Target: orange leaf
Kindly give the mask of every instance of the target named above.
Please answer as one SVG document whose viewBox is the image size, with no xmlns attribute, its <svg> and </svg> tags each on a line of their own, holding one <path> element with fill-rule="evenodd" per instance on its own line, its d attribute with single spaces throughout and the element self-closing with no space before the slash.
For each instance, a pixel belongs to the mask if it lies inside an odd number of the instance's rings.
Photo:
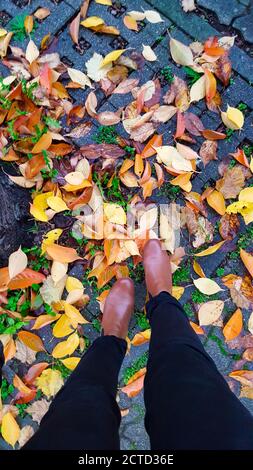
<svg viewBox="0 0 253 470">
<path fill-rule="evenodd" d="M 211 207 L 219 214 L 222 215 L 224 215 L 226 211 L 226 206 L 224 197 L 222 193 L 216 190 L 213 190 L 206 198 L 209 205 Z"/>
<path fill-rule="evenodd" d="M 253 278 L 253 256 L 246 252 L 245 250 L 241 249 L 240 252 L 240 256 L 244 265 L 251 275 Z"/>
<path fill-rule="evenodd" d="M 123 20 L 124 23 L 126 27 L 130 30 L 138 31 L 138 25 L 136 20 L 130 16 L 126 15 Z"/>
<path fill-rule="evenodd" d="M 5 363 L 10 360 L 15 356 L 16 350 L 15 342 L 14 341 L 12 337 L 5 346 L 4 349 L 4 353 Z"/>
<path fill-rule="evenodd" d="M 206 129 L 202 131 L 202 133 L 203 137 L 208 140 L 222 140 L 226 138 L 227 137 L 225 133 L 224 135 L 223 133 L 208 129 Z"/>
<path fill-rule="evenodd" d="M 65 143 L 61 143 L 57 144 L 54 144 L 50 145 L 49 151 L 54 153 L 58 156 L 63 156 L 69 154 L 72 150 L 73 149 L 72 145 Z"/>
<path fill-rule="evenodd" d="M 174 139 L 180 138 L 184 133 L 185 131 L 185 120 L 184 115 L 179 109 L 177 112 L 177 123 L 176 132 L 174 136 Z"/>
<path fill-rule="evenodd" d="M 8 289 L 12 290 L 25 288 L 30 286 L 33 284 L 37 284 L 42 283 L 45 279 L 45 275 L 42 274 L 27 267 L 24 271 L 13 278 L 11 280 L 8 284 Z"/>
<path fill-rule="evenodd" d="M 144 169 L 144 165 L 142 156 L 141 155 L 137 153 L 135 157 L 134 171 L 136 175 L 140 177 L 142 174 Z"/>
<path fill-rule="evenodd" d="M 211 71 L 207 69 L 205 69 L 205 80 L 206 94 L 206 98 L 207 102 L 210 102 L 214 98 L 216 94 L 216 90 L 217 86 L 216 79 Z"/>
<path fill-rule="evenodd" d="M 45 88 L 46 89 L 48 94 L 50 94 L 52 89 L 52 71 L 49 67 L 47 63 L 46 63 L 42 69 L 39 76 L 41 86 Z"/>
<path fill-rule="evenodd" d="M 133 397 L 139 394 L 142 389 L 144 384 L 144 380 L 146 371 L 146 368 L 144 368 L 137 372 L 138 376 L 136 379 L 136 374 L 131 378 L 135 380 L 130 380 L 128 384 L 120 390 L 124 393 L 127 394 L 128 397 Z"/>
<path fill-rule="evenodd" d="M 191 321 L 190 320 L 190 324 L 193 329 L 194 330 L 196 334 L 201 335 L 205 334 L 204 330 L 201 328 L 203 327 L 201 327 L 195 323 Z"/>
<path fill-rule="evenodd" d="M 225 337 L 226 341 L 230 341 L 237 337 L 241 332 L 243 325 L 243 319 L 241 309 L 238 308 L 234 313 L 227 323 L 223 329 L 223 333 Z"/>
<path fill-rule="evenodd" d="M 48 150 L 52 142 L 52 136 L 50 132 L 46 132 L 48 133 L 43 134 L 39 140 L 34 146 L 31 152 L 36 154 L 42 152 L 42 150 Z"/>
<path fill-rule="evenodd" d="M 33 24 L 34 24 L 33 20 L 33 16 L 29 15 L 27 16 L 26 16 L 24 21 L 24 25 L 26 32 L 28 35 L 32 32 L 33 28 Z"/>
<path fill-rule="evenodd" d="M 248 168 L 250 167 L 250 165 L 246 156 L 243 149 L 238 149 L 236 153 L 230 153 L 229 155 L 233 156 L 238 162 Z"/>
<path fill-rule="evenodd" d="M 53 317 L 47 314 L 43 315 L 41 315 L 36 319 L 34 324 L 32 328 L 30 329 L 34 330 L 39 329 L 56 321 L 60 316 L 60 314 L 53 316 Z"/>
<path fill-rule="evenodd" d="M 25 385 L 21 379 L 16 375 L 15 374 L 13 381 L 13 383 L 14 387 L 18 389 L 21 393 L 23 395 L 29 394 L 31 391 L 31 389 Z"/>
<path fill-rule="evenodd" d="M 158 147 L 162 146 L 162 139 L 163 139 L 162 135 L 154 135 L 149 141 L 144 148 L 141 154 L 142 158 L 147 158 L 152 156 L 156 154 L 157 153 L 154 147 Z"/>
<path fill-rule="evenodd" d="M 40 170 L 44 168 L 46 164 L 43 155 L 36 155 L 30 159 L 27 163 L 27 165 L 25 171 L 25 175 L 27 179 L 31 179 L 35 177 L 39 172 Z"/>
<path fill-rule="evenodd" d="M 78 259 L 82 259 L 78 255 L 75 249 L 71 248 L 70 248 L 53 243 L 52 245 L 46 247 L 46 251 L 47 253 L 53 260 L 58 261 L 62 263 L 70 263 Z"/>
<path fill-rule="evenodd" d="M 17 334 L 17 335 L 21 342 L 22 342 L 28 347 L 34 351 L 38 352 L 41 351 L 45 351 L 45 350 L 44 346 L 40 337 L 34 334 L 27 331 L 19 331 Z"/>
</svg>

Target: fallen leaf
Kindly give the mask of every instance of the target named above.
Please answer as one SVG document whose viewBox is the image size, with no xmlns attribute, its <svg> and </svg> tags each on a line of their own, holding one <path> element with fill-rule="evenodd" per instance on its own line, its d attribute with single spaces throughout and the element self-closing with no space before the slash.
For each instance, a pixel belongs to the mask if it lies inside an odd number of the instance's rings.
<svg viewBox="0 0 253 470">
<path fill-rule="evenodd" d="M 240 222 L 237 215 L 235 214 L 228 214 L 226 213 L 221 217 L 219 227 L 219 232 L 221 236 L 224 240 L 231 239 L 235 238 L 240 228 Z"/>
<path fill-rule="evenodd" d="M 139 371 L 139 374 L 141 374 L 136 379 L 129 383 L 121 389 L 122 392 L 126 394 L 129 398 L 131 398 L 139 394 L 142 389 L 143 389 L 144 381 L 146 370 L 146 368 L 144 368 Z"/>
<path fill-rule="evenodd" d="M 41 351 L 45 351 L 45 348 L 42 341 L 40 337 L 28 331 L 19 331 L 17 334 L 18 337 L 20 341 L 24 343 L 26 346 L 34 351 L 38 352 Z"/>
<path fill-rule="evenodd" d="M 72 41 L 76 44 L 78 44 L 79 30 L 80 24 L 80 20 L 81 14 L 79 13 L 73 20 L 70 24 L 69 28 L 70 34 Z"/>
<path fill-rule="evenodd" d="M 34 15 L 34 17 L 40 20 L 42 20 L 49 16 L 51 13 L 49 9 L 45 7 L 41 7 L 43 8 L 38 8 L 33 15 Z"/>
<path fill-rule="evenodd" d="M 195 254 L 195 256 L 199 257 L 208 256 L 215 253 L 225 242 L 225 240 L 219 242 L 200 252 Z"/>
<path fill-rule="evenodd" d="M 200 326 L 205 326 L 210 325 L 217 321 L 220 317 L 224 307 L 224 302 L 220 300 L 213 300 L 215 301 L 211 301 L 201 304 L 198 313 L 199 322 Z"/>
<path fill-rule="evenodd" d="M 125 49 L 118 49 L 120 50 L 115 50 L 106 55 L 102 61 L 100 65 L 100 68 L 102 68 L 115 61 L 125 52 Z"/>
<path fill-rule="evenodd" d="M 149 22 L 154 24 L 162 22 L 164 22 L 164 20 L 163 20 L 158 12 L 153 10 L 146 10 L 144 11 L 145 17 Z"/>
<path fill-rule="evenodd" d="M 31 38 L 27 46 L 26 53 L 26 59 L 30 64 L 38 58 L 40 53 L 39 54 L 39 50 L 36 45 L 32 39 Z"/>
<path fill-rule="evenodd" d="M 225 112 L 221 112 L 221 116 L 222 120 L 226 127 L 233 130 L 239 130 L 243 127 L 244 121 L 244 117 L 242 113 L 239 109 L 232 107 L 231 108 L 228 104 L 227 111 Z"/>
<path fill-rule="evenodd" d="M 230 341 L 237 337 L 241 332 L 243 327 L 243 320 L 242 313 L 240 309 L 237 309 L 227 323 L 223 329 L 223 333 L 226 340 L 226 341 Z"/>
<path fill-rule="evenodd" d="M 79 363 L 81 359 L 77 357 L 69 357 L 71 358 L 61 359 L 61 361 L 64 365 L 66 367 L 71 370 L 74 370 L 77 366 Z"/>
<path fill-rule="evenodd" d="M 22 250 L 20 245 L 18 250 L 12 253 L 9 257 L 8 267 L 9 273 L 9 278 L 11 279 L 15 277 L 19 274 L 24 271 L 24 270 L 27 266 L 28 261 L 27 256 Z"/>
<path fill-rule="evenodd" d="M 190 101 L 193 102 L 197 102 L 203 99 L 206 95 L 206 79 L 205 75 L 202 75 L 192 86 L 190 90 Z"/>
<path fill-rule="evenodd" d="M 81 25 L 87 28 L 93 28 L 104 24 L 104 20 L 102 18 L 95 16 L 91 16 L 80 22 Z"/>
<path fill-rule="evenodd" d="M 245 251 L 245 250 L 241 248 L 240 251 L 240 256 L 243 263 L 246 268 L 249 272 L 252 277 L 253 277 L 253 256 Z"/>
<path fill-rule="evenodd" d="M 253 334 L 253 312 L 252 312 L 249 318 L 248 323 L 248 330 L 251 331 L 249 332 Z"/>
<path fill-rule="evenodd" d="M 202 144 L 200 149 L 199 154 L 203 161 L 204 166 L 206 166 L 209 162 L 213 160 L 217 160 L 217 151 L 218 145 L 216 141 L 209 140 L 205 140 Z"/>
<path fill-rule="evenodd" d="M 82 88 L 85 88 L 86 86 L 90 87 L 92 86 L 88 76 L 79 70 L 71 68 L 68 68 L 67 71 L 70 78 L 74 83 L 78 83 Z"/>
<path fill-rule="evenodd" d="M 142 53 L 143 57 L 148 61 L 150 61 L 152 62 L 157 60 L 157 57 L 155 53 L 149 45 L 144 45 L 143 43 L 143 48 Z"/>
<path fill-rule="evenodd" d="M 134 346 L 138 346 L 145 343 L 149 341 L 151 336 L 151 329 L 147 329 L 147 330 L 139 332 L 140 333 L 135 334 L 134 338 L 131 340 L 131 344 Z"/>
<path fill-rule="evenodd" d="M 193 64 L 193 56 L 192 52 L 190 48 L 179 41 L 171 37 L 170 42 L 170 49 L 171 55 L 173 59 L 177 64 L 185 66 L 192 66 Z"/>
<path fill-rule="evenodd" d="M 33 421 L 37 422 L 39 424 L 44 415 L 47 413 L 50 403 L 44 398 L 41 399 L 34 402 L 26 408 L 26 412 L 32 416 Z"/>
<path fill-rule="evenodd" d="M 112 223 L 123 225 L 126 223 L 126 215 L 123 208 L 120 205 L 112 203 L 105 203 L 104 206 L 104 213 L 106 218 Z"/>
<path fill-rule="evenodd" d="M 21 429 L 18 441 L 20 449 L 22 447 L 30 440 L 34 433 L 35 432 L 31 425 L 26 425 Z"/>
<path fill-rule="evenodd" d="M 226 207 L 224 197 L 222 193 L 216 190 L 213 190 L 210 195 L 207 196 L 207 201 L 210 207 L 211 207 L 219 214 L 223 216 L 224 215 L 226 211 Z"/>
<path fill-rule="evenodd" d="M 49 369 L 44 370 L 41 374 L 36 380 L 36 384 L 38 389 L 42 391 L 44 395 L 46 395 L 47 398 L 54 397 L 64 384 L 60 371 L 53 369 L 49 368 Z M 30 412 L 27 413 L 31 413 L 31 406 L 30 408 Z M 36 401 L 34 404 L 35 405 Z M 34 414 L 34 409 L 33 412 Z"/>
<path fill-rule="evenodd" d="M 139 79 L 133 79 L 129 78 L 124 80 L 113 90 L 112 94 L 126 94 L 128 93 L 138 85 L 139 81 Z"/>
<path fill-rule="evenodd" d="M 51 132 L 46 132 L 48 133 L 43 134 L 36 144 L 34 146 L 32 149 L 31 153 L 37 154 L 42 152 L 43 149 L 43 151 L 48 150 L 52 142 L 52 136 Z"/>
<path fill-rule="evenodd" d="M 124 25 L 130 30 L 138 31 L 138 26 L 137 22 L 132 16 L 126 15 L 123 19 Z"/>
<path fill-rule="evenodd" d="M 1 428 L 1 433 L 4 440 L 14 448 L 14 447 L 20 436 L 20 429 L 15 419 L 10 412 L 8 412 L 3 416 Z"/>
<path fill-rule="evenodd" d="M 77 259 L 81 259 L 78 255 L 75 249 L 71 248 L 70 248 L 53 243 L 53 244 L 50 245 L 46 247 L 46 251 L 50 258 L 56 261 L 59 261 L 63 263 L 70 263 L 77 260 Z"/>
<path fill-rule="evenodd" d="M 67 340 L 57 344 L 53 350 L 51 355 L 55 358 L 62 358 L 67 355 L 71 355 L 75 351 L 79 344 L 79 338 L 77 334 L 78 333 L 72 333 L 67 339 Z M 48 371 L 43 371 L 46 372 Z"/>
<path fill-rule="evenodd" d="M 182 3 L 183 9 L 185 12 L 192 11 L 196 9 L 196 4 L 195 6 L 194 0 L 182 0 Z"/>
<path fill-rule="evenodd" d="M 242 169 L 238 166 L 236 166 L 232 168 L 228 168 L 223 177 L 223 178 L 220 179 L 216 181 L 216 189 L 222 193 L 225 199 L 236 198 L 240 192 L 243 187 L 245 182 L 245 178 Z"/>
<path fill-rule="evenodd" d="M 222 291 L 222 290 L 218 284 L 214 281 L 211 279 L 204 277 L 200 277 L 199 279 L 193 280 L 194 285 L 195 285 L 200 292 L 207 295 L 212 295 Z"/>
</svg>

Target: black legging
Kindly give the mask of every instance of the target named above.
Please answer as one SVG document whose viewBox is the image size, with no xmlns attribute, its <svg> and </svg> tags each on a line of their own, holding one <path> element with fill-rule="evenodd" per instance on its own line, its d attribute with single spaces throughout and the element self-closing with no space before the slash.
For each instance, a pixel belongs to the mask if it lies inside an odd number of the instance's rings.
<svg viewBox="0 0 253 470">
<path fill-rule="evenodd" d="M 150 438 L 151 448 L 156 450 L 193 449 L 253 449 L 253 417 L 230 390 L 226 382 L 218 371 L 213 361 L 205 351 L 198 337 L 192 329 L 181 305 L 165 291 L 148 301 L 147 311 L 152 331 L 144 390 L 146 410 L 145 425 Z M 126 350 L 126 341 L 112 336 L 102 336 L 96 340 L 86 353 L 75 370 L 55 398 L 43 420 L 39 429 L 23 449 L 69 449 L 108 450 L 119 449 L 120 445 L 118 430 L 120 423 L 120 412 L 115 399 L 117 390 L 118 375 Z"/>
</svg>

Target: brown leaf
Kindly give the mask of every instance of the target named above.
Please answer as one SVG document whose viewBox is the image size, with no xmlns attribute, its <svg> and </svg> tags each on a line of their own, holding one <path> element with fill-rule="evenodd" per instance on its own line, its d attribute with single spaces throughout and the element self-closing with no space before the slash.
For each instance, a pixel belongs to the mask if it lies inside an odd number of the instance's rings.
<svg viewBox="0 0 253 470">
<path fill-rule="evenodd" d="M 34 17 L 40 20 L 42 20 L 49 16 L 51 13 L 49 9 L 45 7 L 41 8 L 38 8 L 34 14 Z"/>
<path fill-rule="evenodd" d="M 205 218 L 196 213 L 191 209 L 187 207 L 182 209 L 185 217 L 186 223 L 189 233 L 195 237 L 192 244 L 196 249 L 207 242 L 211 242 L 213 239 L 214 226 Z"/>
<path fill-rule="evenodd" d="M 31 364 L 35 361 L 36 357 L 36 352 L 35 352 L 23 343 L 17 339 L 16 342 L 16 351 L 15 358 L 22 362 L 23 364 L 28 363 L 26 364 Z"/>
<path fill-rule="evenodd" d="M 39 424 L 41 420 L 48 410 L 50 403 L 44 398 L 39 400 L 38 400 L 33 403 L 26 408 L 26 412 L 32 416 L 33 421 L 37 422 Z"/>
<path fill-rule="evenodd" d="M 227 137 L 226 134 L 212 130 L 208 129 L 204 129 L 202 133 L 203 137 L 208 140 L 222 140 L 226 138 Z"/>
<path fill-rule="evenodd" d="M 228 86 L 231 75 L 232 69 L 231 62 L 228 56 L 228 52 L 227 51 L 216 61 L 215 66 L 215 74 L 221 81 L 225 86 Z"/>
<path fill-rule="evenodd" d="M 69 29 L 70 35 L 72 39 L 72 41 L 76 44 L 78 44 L 79 31 L 80 23 L 80 18 L 81 16 L 80 11 L 79 13 L 70 24 Z"/>
<path fill-rule="evenodd" d="M 228 214 L 226 213 L 221 217 L 219 225 L 219 232 L 221 236 L 224 240 L 231 240 L 236 237 L 237 234 L 240 228 L 240 222 L 238 217 L 237 214 Z"/>
<path fill-rule="evenodd" d="M 132 78 L 124 80 L 114 89 L 115 90 L 111 93 L 116 94 L 126 94 L 128 93 L 139 84 L 139 79 L 130 79 Z"/>
<path fill-rule="evenodd" d="M 83 156 L 84 156 L 89 159 L 96 159 L 101 157 L 104 158 L 111 158 L 115 159 L 121 157 L 125 155 L 125 151 L 118 146 L 114 144 L 108 144 L 104 143 L 106 144 L 89 144 L 81 147 L 80 150 Z"/>
<path fill-rule="evenodd" d="M 190 105 L 190 101 L 188 89 L 187 84 L 180 78 L 176 76 L 175 76 L 172 84 L 170 88 L 166 94 L 165 94 L 163 99 L 165 104 L 170 104 L 174 102 L 175 100 L 175 104 L 178 109 L 182 112 L 184 112 L 188 109 Z"/>
<path fill-rule="evenodd" d="M 30 440 L 34 433 L 35 432 L 31 425 L 26 425 L 21 429 L 19 439 L 18 441 L 20 448 L 22 447 Z"/>
<path fill-rule="evenodd" d="M 97 103 L 97 99 L 95 94 L 92 90 L 87 97 L 85 104 L 86 109 L 88 113 L 91 117 L 96 117 L 97 112 L 96 111 Z"/>
<path fill-rule="evenodd" d="M 212 160 L 217 160 L 217 149 L 218 145 L 216 141 L 207 140 L 202 143 L 199 154 L 203 161 L 204 166 L 205 166 Z"/>
<path fill-rule="evenodd" d="M 225 199 L 236 198 L 244 186 L 245 180 L 245 178 L 241 168 L 238 166 L 232 168 L 228 168 L 223 177 L 223 178 L 220 179 L 216 181 L 216 189 L 222 193 Z"/>
<path fill-rule="evenodd" d="M 144 142 L 154 133 L 156 129 L 155 128 L 153 124 L 149 122 L 150 123 L 146 123 L 136 129 L 132 130 L 131 135 L 130 133 L 130 138 L 134 140 L 135 141 L 143 143 Z"/>
<path fill-rule="evenodd" d="M 73 129 L 72 129 L 70 133 L 64 135 L 67 137 L 75 138 L 79 138 L 83 137 L 89 133 L 91 129 L 92 125 L 93 124 L 89 121 L 87 121 L 85 122 L 80 124 Z"/>
<path fill-rule="evenodd" d="M 192 135 L 197 136 L 201 136 L 203 131 L 204 131 L 204 127 L 199 117 L 196 115 L 190 112 L 186 112 L 184 116 L 185 118 L 185 127 Z"/>
<path fill-rule="evenodd" d="M 115 125 L 119 123 L 121 119 L 115 112 L 107 111 L 103 111 L 105 112 L 98 113 L 96 117 L 99 123 L 104 126 L 108 126 Z"/>
</svg>

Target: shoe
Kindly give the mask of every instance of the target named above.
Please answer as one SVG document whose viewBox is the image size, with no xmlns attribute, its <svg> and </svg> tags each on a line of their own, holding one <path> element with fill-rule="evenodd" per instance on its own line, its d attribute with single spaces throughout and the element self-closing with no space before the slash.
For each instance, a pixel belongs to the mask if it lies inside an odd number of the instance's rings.
<svg viewBox="0 0 253 470">
<path fill-rule="evenodd" d="M 143 260 L 145 275 L 146 284 L 149 294 L 153 297 L 164 291 L 171 293 L 172 289 L 172 275 L 170 261 L 166 251 L 162 250 L 160 241 L 156 239 L 152 239 L 147 241 L 144 248 L 143 256 Z"/>
<path fill-rule="evenodd" d="M 119 338 L 125 339 L 127 335 L 128 331 L 129 323 L 132 315 L 134 311 L 134 284 L 132 280 L 128 278 L 121 278 L 114 284 L 107 297 L 105 302 L 102 320 L 102 326 L 104 335 L 113 335 Z"/>
</svg>

